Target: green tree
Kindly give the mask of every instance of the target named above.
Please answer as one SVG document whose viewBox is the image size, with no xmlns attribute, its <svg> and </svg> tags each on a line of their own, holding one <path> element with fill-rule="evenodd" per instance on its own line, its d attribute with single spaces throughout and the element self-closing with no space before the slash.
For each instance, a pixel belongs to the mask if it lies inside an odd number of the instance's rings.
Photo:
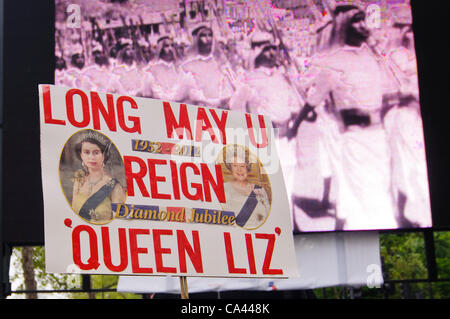
<svg viewBox="0 0 450 319">
<path fill-rule="evenodd" d="M 45 252 L 43 246 L 26 247 L 25 251 L 31 248 L 31 255 L 26 254 L 32 257 L 32 261 L 34 270 L 34 276 L 36 284 L 35 289 L 40 290 L 75 290 L 75 291 L 62 294 L 53 294 L 45 293 L 44 298 L 56 298 L 85 299 L 94 298 L 99 299 L 103 298 L 108 299 L 137 299 L 142 298 L 140 294 L 124 293 L 120 293 L 115 291 L 97 292 L 88 293 L 76 291 L 81 289 L 82 280 L 80 274 L 53 274 L 45 272 Z M 25 280 L 23 263 L 24 251 L 24 247 L 14 247 L 11 265 L 12 270 L 10 279 L 14 284 L 14 290 L 29 290 L 26 284 Z M 119 276 L 103 275 L 91 275 L 91 289 L 105 290 L 116 289 Z"/>
<path fill-rule="evenodd" d="M 438 274 L 438 279 L 450 279 L 450 232 L 435 232 L 434 235 L 435 247 L 435 251 Z M 435 298 L 450 298 L 450 282 L 438 282 L 433 285 Z"/>
<path fill-rule="evenodd" d="M 380 234 L 380 252 L 383 263 L 384 280 L 402 280 L 421 279 L 426 280 L 428 276 L 424 237 L 422 232 L 407 232 L 409 233 L 389 234 Z M 408 283 L 385 285 L 384 289 L 370 289 L 367 287 L 361 287 L 361 294 L 362 298 L 401 298 L 405 297 L 412 298 L 450 298 L 450 283 L 446 282 L 436 282 L 432 283 L 424 282 L 418 282 L 416 283 Z M 440 279 L 450 279 L 450 232 L 435 232 L 436 261 L 438 266 L 439 274 Z M 349 298 L 345 293 L 345 287 L 332 287 L 315 291 L 317 296 L 324 296 L 327 298 Z"/>
<path fill-rule="evenodd" d="M 427 275 L 426 260 L 424 238 L 422 233 L 406 233 L 402 234 L 380 234 L 380 253 L 383 260 L 384 261 L 383 266 L 384 273 L 387 275 L 387 279 L 394 280 L 419 279 L 426 279 Z"/>
</svg>

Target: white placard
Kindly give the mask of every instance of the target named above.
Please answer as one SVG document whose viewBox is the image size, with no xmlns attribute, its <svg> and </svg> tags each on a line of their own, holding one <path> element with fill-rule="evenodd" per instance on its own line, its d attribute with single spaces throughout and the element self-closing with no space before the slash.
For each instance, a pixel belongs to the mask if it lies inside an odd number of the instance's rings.
<svg viewBox="0 0 450 319">
<path fill-rule="evenodd" d="M 51 273 L 78 271 L 82 273 L 103 274 L 118 274 L 285 278 L 298 276 L 288 199 L 274 140 L 274 130 L 269 119 L 264 116 L 189 105 L 151 99 L 93 92 L 50 85 L 40 85 L 41 154 L 45 223 L 46 270 Z"/>
</svg>

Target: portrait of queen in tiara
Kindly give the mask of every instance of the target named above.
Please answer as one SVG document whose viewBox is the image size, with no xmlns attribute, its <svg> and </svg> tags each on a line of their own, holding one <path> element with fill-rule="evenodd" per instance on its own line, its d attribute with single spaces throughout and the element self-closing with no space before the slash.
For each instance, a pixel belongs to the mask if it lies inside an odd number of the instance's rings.
<svg viewBox="0 0 450 319">
<path fill-rule="evenodd" d="M 125 179 L 125 173 L 123 161 L 117 149 L 108 137 L 94 130 L 86 129 L 75 133 L 66 143 L 62 152 L 60 162 L 60 178 L 62 187 L 66 197 L 74 212 L 89 223 L 98 224 L 106 224 L 113 220 L 114 216 L 112 204 L 124 203 L 126 198 Z"/>
</svg>

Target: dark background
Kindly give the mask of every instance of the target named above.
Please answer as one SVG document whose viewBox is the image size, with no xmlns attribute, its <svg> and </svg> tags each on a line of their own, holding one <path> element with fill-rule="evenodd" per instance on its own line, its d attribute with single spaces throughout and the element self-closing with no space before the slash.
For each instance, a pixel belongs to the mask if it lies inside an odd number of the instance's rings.
<svg viewBox="0 0 450 319">
<path fill-rule="evenodd" d="M 42 187 L 40 161 L 40 141 L 38 84 L 54 83 L 54 0 L 22 0 L 16 1 L 4 0 L 3 77 L 3 123 L 2 176 L 2 205 L 1 209 L 2 219 L 0 224 L 3 228 L 3 242 L 19 245 L 25 244 L 40 245 L 44 244 L 44 229 Z"/>
<path fill-rule="evenodd" d="M 3 242 L 12 245 L 44 245 L 44 233 L 42 187 L 40 160 L 39 100 L 37 84 L 54 83 L 54 0 L 4 0 L 3 79 L 2 112 L 0 120 L 2 144 L 1 191 L 0 227 L 2 227 Z M 450 195 L 449 178 L 449 165 L 450 161 L 448 135 L 450 118 L 446 116 L 450 97 L 449 80 L 450 70 L 448 49 L 448 11 L 442 7 L 443 1 L 411 0 L 413 12 L 413 27 L 415 36 L 418 65 L 422 112 L 427 156 L 434 229 L 450 230 L 450 212 L 447 212 Z"/>
</svg>

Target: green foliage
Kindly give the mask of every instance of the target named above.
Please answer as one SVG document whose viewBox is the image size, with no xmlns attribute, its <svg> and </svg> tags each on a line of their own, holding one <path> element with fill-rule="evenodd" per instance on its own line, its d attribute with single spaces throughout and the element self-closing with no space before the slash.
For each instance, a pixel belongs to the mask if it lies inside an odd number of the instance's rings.
<svg viewBox="0 0 450 319">
<path fill-rule="evenodd" d="M 424 237 L 421 232 L 409 232 L 411 233 L 393 234 L 380 234 L 380 252 L 382 260 L 384 277 L 385 280 L 426 280 L 428 277 Z M 356 297 L 360 296 L 365 299 L 400 298 L 425 298 L 446 299 L 450 298 L 450 282 L 414 282 L 410 283 L 398 283 L 386 285 L 381 289 L 362 287 L 357 291 Z M 450 279 L 450 232 L 434 232 L 436 261 L 438 269 L 438 279 Z M 315 293 L 318 298 L 349 298 L 348 292 L 346 293 L 345 287 L 329 287 L 331 288 L 316 289 Z"/>
<path fill-rule="evenodd" d="M 435 248 L 436 260 L 438 271 L 438 279 L 450 279 L 450 232 L 435 232 L 434 234 Z M 435 298 L 450 298 L 450 282 L 439 282 L 435 284 Z"/>
<path fill-rule="evenodd" d="M 37 290 L 54 289 L 74 289 L 77 285 L 77 277 L 79 276 L 68 274 L 51 274 L 45 272 L 45 254 L 44 247 L 40 246 L 35 246 L 33 249 L 33 261 L 35 272 L 35 277 L 37 284 Z M 16 284 L 15 290 L 23 290 L 25 289 L 23 281 L 23 272 L 21 263 L 23 247 L 16 247 L 13 249 L 12 264 L 11 262 L 12 274 L 10 280 Z"/>
<path fill-rule="evenodd" d="M 45 293 L 45 298 L 58 298 L 81 299 L 141 299 L 142 295 L 129 293 L 120 293 L 115 291 L 95 292 L 90 293 L 80 292 L 75 292 L 81 288 L 82 282 L 81 275 L 75 274 L 53 274 L 45 272 L 45 251 L 43 246 L 35 246 L 33 249 L 33 262 L 35 270 L 35 278 L 37 282 L 37 290 L 73 290 L 75 291 L 56 295 L 49 293 Z M 11 265 L 12 273 L 10 280 L 16 284 L 14 290 L 24 290 L 23 275 L 21 261 L 22 247 L 16 247 L 13 251 L 13 256 Z M 117 288 L 117 285 L 119 276 L 103 275 L 91 275 L 91 288 L 100 290 L 104 289 L 108 290 Z"/>
<path fill-rule="evenodd" d="M 380 251 L 383 262 L 383 267 L 385 275 L 385 279 L 395 280 L 418 279 L 426 279 L 427 277 L 426 258 L 424 245 L 424 241 L 422 233 L 406 233 L 404 234 L 380 234 Z"/>
<path fill-rule="evenodd" d="M 434 235 L 435 247 L 436 261 L 438 266 L 439 278 L 442 279 L 450 279 L 450 232 L 435 232 Z"/>
</svg>

